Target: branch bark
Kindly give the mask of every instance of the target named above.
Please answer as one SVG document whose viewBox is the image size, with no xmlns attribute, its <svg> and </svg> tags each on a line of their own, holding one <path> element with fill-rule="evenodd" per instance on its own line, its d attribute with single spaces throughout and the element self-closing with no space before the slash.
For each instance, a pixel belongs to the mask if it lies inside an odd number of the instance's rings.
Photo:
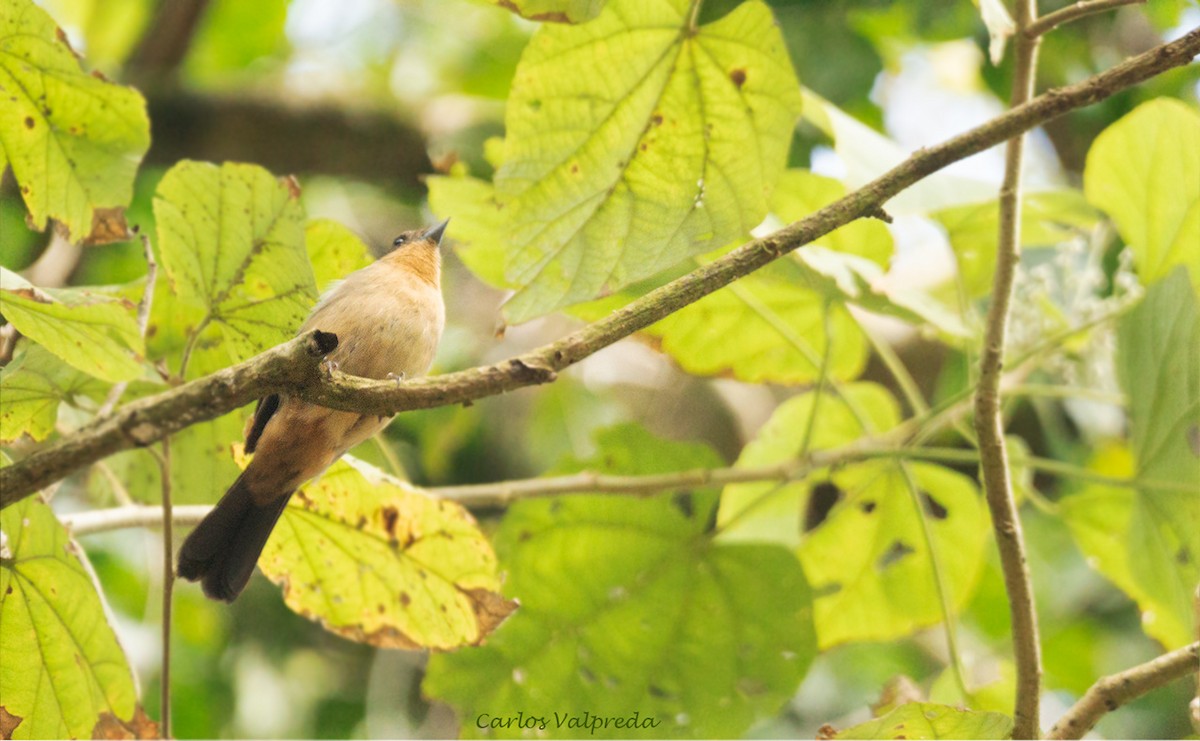
<svg viewBox="0 0 1200 741">
<path fill-rule="evenodd" d="M 1128 5 L 1145 4 L 1148 0 L 1082 0 L 1036 19 L 1020 32 L 1030 38 L 1040 37 L 1062 25 L 1090 15 L 1096 14 Z"/>
<path fill-rule="evenodd" d="M 1103 715 L 1136 698 L 1200 669 L 1200 641 L 1158 657 L 1139 666 L 1100 679 L 1064 715 L 1052 728 L 1047 736 L 1048 739 L 1080 739 L 1092 728 Z"/>
<path fill-rule="evenodd" d="M 269 393 L 286 392 L 329 407 L 363 413 L 387 414 L 464 402 L 554 380 L 556 373 L 843 225 L 878 210 L 886 200 L 947 165 L 998 144 L 1066 112 L 1100 100 L 1172 68 L 1184 65 L 1200 52 L 1199 27 L 1175 41 L 1160 46 L 1082 82 L 1048 92 L 976 128 L 932 148 L 923 149 L 872 182 L 807 217 L 765 237 L 747 243 L 727 255 L 641 297 L 620 310 L 553 343 L 493 365 L 398 384 L 351 377 L 336 372 L 328 379 L 317 370 L 316 334 L 305 335 L 246 362 L 172 390 L 124 406 L 109 416 L 42 450 L 0 470 L 0 507 L 5 507 L 44 486 L 113 453 L 154 442 L 185 427 L 218 417 Z"/>
<path fill-rule="evenodd" d="M 1015 272 L 1020 259 L 1021 209 L 1021 183 L 1024 143 L 1024 131 L 1007 142 L 1004 180 L 1000 190 L 998 248 L 992 295 L 986 321 L 978 385 L 975 396 L 975 422 L 982 480 L 998 547 L 1010 611 L 1016 676 L 1013 739 L 1037 739 L 1040 735 L 1041 659 L 1037 617 L 1022 531 L 1011 480 L 1000 390 Z M 1036 0 L 1017 0 L 1015 13 L 1014 74 L 1010 108 L 1017 109 L 1027 104 L 1034 92 L 1039 36 L 1026 32 L 1037 20 Z"/>
</svg>

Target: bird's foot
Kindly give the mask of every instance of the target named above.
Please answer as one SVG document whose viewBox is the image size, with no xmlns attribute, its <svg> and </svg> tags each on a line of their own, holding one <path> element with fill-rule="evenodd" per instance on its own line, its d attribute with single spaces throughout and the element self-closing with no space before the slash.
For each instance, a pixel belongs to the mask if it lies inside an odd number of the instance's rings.
<svg viewBox="0 0 1200 741">
<path fill-rule="evenodd" d="M 320 364 L 328 377 L 332 377 L 335 371 L 339 370 L 339 363 L 330 359 L 326 359 Z"/>
<path fill-rule="evenodd" d="M 402 372 L 398 374 L 390 372 L 387 373 L 385 378 L 394 381 L 398 387 L 406 378 L 406 374 Z"/>
</svg>

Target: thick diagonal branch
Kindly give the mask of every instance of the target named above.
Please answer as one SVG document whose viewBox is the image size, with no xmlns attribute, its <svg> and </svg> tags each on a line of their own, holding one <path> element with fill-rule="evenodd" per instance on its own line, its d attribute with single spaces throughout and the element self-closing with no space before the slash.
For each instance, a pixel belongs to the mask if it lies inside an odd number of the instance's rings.
<svg viewBox="0 0 1200 741">
<path fill-rule="evenodd" d="M 306 343 L 305 337 L 210 377 L 122 407 L 112 415 L 0 470 L 0 506 L 6 506 L 42 487 L 117 451 L 151 443 L 184 427 L 218 417 L 269 393 L 285 391 L 332 408 L 378 414 L 461 403 L 553 380 L 556 373 L 845 224 L 875 212 L 883 203 L 922 179 L 952 163 L 996 145 L 1074 109 L 1094 103 L 1174 67 L 1185 65 L 1200 52 L 1200 27 L 1173 42 L 1158 47 L 1080 83 L 1049 92 L 945 143 L 920 151 L 879 178 L 822 209 L 770 235 L 752 242 L 634 301 L 622 309 L 555 342 L 498 364 L 397 384 L 336 375 L 330 380 L 315 371 L 316 361 L 287 364 L 287 358 L 301 358 L 297 343 Z M 130 424 L 139 427 L 140 436 L 130 436 Z"/>
</svg>

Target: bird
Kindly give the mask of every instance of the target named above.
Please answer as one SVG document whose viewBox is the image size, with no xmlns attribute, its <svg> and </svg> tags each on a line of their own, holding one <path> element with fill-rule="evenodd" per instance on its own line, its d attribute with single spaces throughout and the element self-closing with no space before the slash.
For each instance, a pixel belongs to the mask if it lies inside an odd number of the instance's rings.
<svg viewBox="0 0 1200 741">
<path fill-rule="evenodd" d="M 199 581 L 206 597 L 231 603 L 242 592 L 276 523 L 295 489 L 324 471 L 350 449 L 384 428 L 393 417 L 328 409 L 282 392 L 261 398 L 245 429 L 245 451 L 255 455 L 217 504 L 184 541 L 180 549 L 176 572 L 184 580 Z M 323 294 L 299 331 L 319 330 L 337 335 L 338 345 L 324 360 L 327 368 L 366 378 L 399 380 L 424 375 L 431 366 L 445 325 L 445 307 L 440 285 L 441 260 L 440 245 L 449 219 L 428 229 L 408 231 L 395 238 L 392 250 L 371 264 L 350 274 Z"/>
</svg>

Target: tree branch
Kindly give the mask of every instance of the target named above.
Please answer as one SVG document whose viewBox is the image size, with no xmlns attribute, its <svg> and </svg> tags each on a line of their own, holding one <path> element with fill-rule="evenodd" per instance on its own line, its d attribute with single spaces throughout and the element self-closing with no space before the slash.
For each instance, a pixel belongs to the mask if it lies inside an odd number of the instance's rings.
<svg viewBox="0 0 1200 741">
<path fill-rule="evenodd" d="M 1029 38 L 1038 38 L 1053 30 L 1059 26 L 1087 16 L 1103 12 L 1123 6 L 1138 4 L 1145 4 L 1148 0 L 1081 0 L 1071 5 L 1067 6 L 1037 19 L 1018 33 L 1022 33 Z"/>
<path fill-rule="evenodd" d="M 982 480 L 998 547 L 1010 611 L 1016 676 L 1013 739 L 1037 739 L 1040 734 L 1041 657 L 1037 618 L 1022 530 L 1013 491 L 1004 426 L 1000 387 L 1015 274 L 1020 257 L 1021 211 L 1021 183 L 1024 143 L 1024 132 L 1007 141 L 1004 177 L 1000 191 L 997 260 L 980 361 L 979 380 L 975 395 L 975 423 Z M 1036 63 L 1040 37 L 1025 32 L 1037 19 L 1036 0 L 1017 0 L 1015 17 L 1014 68 L 1011 109 L 1019 109 L 1031 99 L 1036 81 Z"/>
<path fill-rule="evenodd" d="M 211 0 L 160 0 L 153 19 L 144 31 L 126 66 L 126 74 L 141 86 L 170 83 L 177 74 L 180 66 L 185 58 Z"/>
<path fill-rule="evenodd" d="M 1066 713 L 1053 727 L 1047 735 L 1047 739 L 1080 739 L 1091 729 L 1103 715 L 1136 698 L 1200 669 L 1200 642 L 1196 642 L 1158 657 L 1136 667 L 1100 679 Z"/>
<path fill-rule="evenodd" d="M 497 364 L 434 377 L 396 383 L 356 378 L 335 372 L 327 379 L 316 369 L 321 353 L 314 333 L 303 336 L 241 364 L 158 395 L 130 403 L 73 435 L 0 470 L 0 508 L 74 471 L 121 450 L 148 445 L 175 431 L 222 415 L 270 393 L 285 392 L 331 408 L 381 415 L 464 402 L 554 380 L 556 373 L 837 228 L 874 211 L 893 196 L 949 164 L 989 148 L 1064 113 L 1095 102 L 1191 60 L 1200 50 L 1200 27 L 1173 42 L 1158 47 L 1080 83 L 1049 92 L 945 143 L 920 151 L 876 180 L 797 222 L 744 246 L 634 301 L 622 309 L 555 342 Z"/>
</svg>

